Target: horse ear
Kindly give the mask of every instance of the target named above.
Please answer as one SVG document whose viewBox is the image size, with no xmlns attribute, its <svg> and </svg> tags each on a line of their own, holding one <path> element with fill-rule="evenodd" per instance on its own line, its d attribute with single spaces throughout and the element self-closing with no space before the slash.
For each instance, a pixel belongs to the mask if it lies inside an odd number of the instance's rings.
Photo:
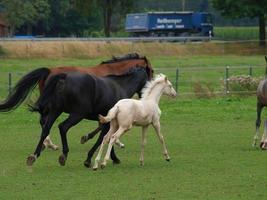
<svg viewBox="0 0 267 200">
<path fill-rule="evenodd" d="M 165 82 L 169 81 L 168 80 L 168 79 L 165 75 Z"/>
</svg>

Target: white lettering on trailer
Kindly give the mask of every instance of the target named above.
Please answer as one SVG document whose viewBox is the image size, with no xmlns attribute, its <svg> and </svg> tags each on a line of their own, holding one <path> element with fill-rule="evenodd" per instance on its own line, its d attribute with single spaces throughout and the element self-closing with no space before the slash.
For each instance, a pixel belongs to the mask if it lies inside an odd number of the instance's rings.
<svg viewBox="0 0 267 200">
<path fill-rule="evenodd" d="M 182 23 L 182 19 L 173 19 L 161 18 L 157 18 L 157 23 L 162 24 L 175 23 L 173 24 Z"/>
</svg>

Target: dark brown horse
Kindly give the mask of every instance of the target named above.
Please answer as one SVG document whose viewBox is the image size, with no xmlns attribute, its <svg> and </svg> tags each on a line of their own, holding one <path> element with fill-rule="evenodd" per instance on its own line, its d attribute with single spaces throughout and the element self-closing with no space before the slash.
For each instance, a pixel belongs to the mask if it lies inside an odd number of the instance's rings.
<svg viewBox="0 0 267 200">
<path fill-rule="evenodd" d="M 266 65 L 265 74 L 265 79 L 260 82 L 258 87 L 257 90 L 257 110 L 256 129 L 256 133 L 254 137 L 253 146 L 257 146 L 256 145 L 259 135 L 259 130 L 261 123 L 261 114 L 263 107 L 267 106 L 267 56 L 265 56 Z M 260 147 L 263 149 L 267 149 L 267 131 L 267 120 L 264 125 L 264 133 L 261 140 Z"/>
<path fill-rule="evenodd" d="M 143 57 L 136 53 L 131 53 L 133 54 L 129 54 L 119 57 L 113 57 L 111 60 L 105 61 L 96 66 L 84 67 L 71 66 L 67 67 L 57 67 L 44 70 L 35 70 L 27 74 L 19 81 L 19 85 L 28 85 L 27 89 L 33 87 L 37 84 L 39 84 L 40 95 L 42 93 L 45 85 L 47 81 L 54 75 L 65 73 L 74 72 L 80 72 L 88 74 L 92 74 L 97 76 L 118 75 L 125 74 L 130 69 L 134 67 L 144 67 L 147 72 L 149 80 L 152 78 L 153 74 L 152 66 L 147 58 Z M 0 104 L 0 112 L 5 112 L 14 109 L 20 105 L 25 99 L 28 93 L 22 91 L 21 94 L 15 94 L 18 95 L 25 95 L 18 101 L 11 101 L 9 98 L 9 102 L 4 102 Z M 82 137 L 81 143 L 83 143 L 94 136 L 97 132 L 101 130 L 101 127 L 98 127 L 97 129 L 87 135 Z M 48 137 L 44 142 L 44 147 L 49 147 L 55 150 L 59 148 L 52 143 L 51 139 Z M 21 91 L 17 91 L 15 86 L 13 93 L 18 93 Z"/>
</svg>

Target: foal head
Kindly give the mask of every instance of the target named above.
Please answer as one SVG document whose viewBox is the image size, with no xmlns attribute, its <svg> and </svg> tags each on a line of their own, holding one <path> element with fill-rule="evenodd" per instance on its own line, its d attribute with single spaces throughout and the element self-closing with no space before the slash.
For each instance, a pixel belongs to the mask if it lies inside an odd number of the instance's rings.
<svg viewBox="0 0 267 200">
<path fill-rule="evenodd" d="M 153 93 L 156 94 L 159 94 L 161 97 L 161 94 L 168 95 L 166 96 L 176 97 L 177 94 L 171 83 L 166 76 L 167 75 L 162 74 L 158 74 L 152 81 L 148 82 L 142 92 L 142 99 L 146 99 L 150 98 L 151 95 L 154 96 Z M 158 92 L 155 91 L 158 90 Z M 157 96 L 159 95 L 155 95 Z"/>
<path fill-rule="evenodd" d="M 175 90 L 172 85 L 172 84 L 165 75 L 163 75 L 164 77 L 164 84 L 165 86 L 163 90 L 163 94 L 167 95 L 168 96 L 173 97 L 173 98 L 177 96 L 177 94 Z"/>
</svg>

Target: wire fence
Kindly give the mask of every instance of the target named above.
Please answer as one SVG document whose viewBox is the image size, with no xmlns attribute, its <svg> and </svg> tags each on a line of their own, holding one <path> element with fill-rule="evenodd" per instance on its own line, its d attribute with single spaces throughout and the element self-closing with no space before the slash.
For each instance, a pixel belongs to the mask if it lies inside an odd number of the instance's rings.
<svg viewBox="0 0 267 200">
<path fill-rule="evenodd" d="M 181 67 L 159 68 L 155 68 L 155 74 L 160 73 L 166 74 L 172 83 L 174 87 L 179 94 L 179 96 L 189 96 L 206 97 L 210 97 L 219 95 L 238 94 L 251 94 L 255 93 L 256 89 L 252 90 L 233 90 L 230 86 L 230 77 L 234 76 L 243 75 L 250 77 L 254 77 L 260 79 L 264 77 L 265 71 L 265 66 L 255 66 L 250 65 L 246 66 L 225 66 L 203 67 Z M 8 72 L 0 74 L 0 95 L 1 99 L 8 95 L 12 90 L 17 81 L 26 73 L 22 72 L 17 72 L 15 73 Z"/>
</svg>

